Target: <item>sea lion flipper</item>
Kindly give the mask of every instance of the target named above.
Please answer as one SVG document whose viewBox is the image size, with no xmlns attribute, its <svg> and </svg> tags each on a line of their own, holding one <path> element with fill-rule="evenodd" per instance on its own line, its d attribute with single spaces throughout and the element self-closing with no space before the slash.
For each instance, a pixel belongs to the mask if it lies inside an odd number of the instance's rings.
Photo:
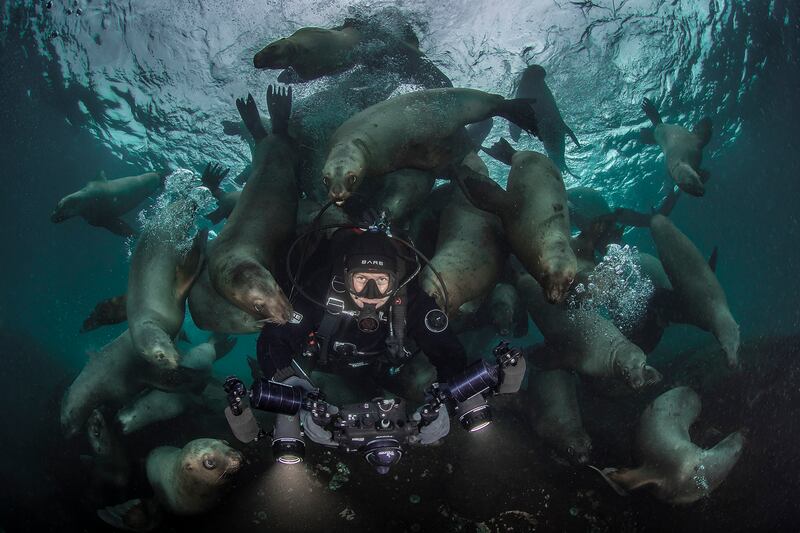
<svg viewBox="0 0 800 533">
<path fill-rule="evenodd" d="M 653 128 L 642 128 L 639 133 L 639 140 L 644 144 L 656 144 Z"/>
<path fill-rule="evenodd" d="M 482 143 L 490 132 L 493 126 L 493 117 L 490 117 L 482 121 L 470 124 L 466 128 L 467 132 L 476 150 L 482 149 L 481 148 Z"/>
<path fill-rule="evenodd" d="M 508 126 L 509 130 L 509 137 L 516 142 L 519 140 L 521 133 L 521 129 L 520 127 L 510 122 Z"/>
<path fill-rule="evenodd" d="M 462 191 L 467 198 L 473 205 L 479 209 L 501 216 L 511 208 L 512 199 L 507 191 L 494 181 L 459 175 L 456 180 Z"/>
<path fill-rule="evenodd" d="M 649 227 L 652 215 L 643 213 L 627 208 L 619 208 L 614 211 L 613 215 L 617 222 L 625 226 L 636 227 Z"/>
<path fill-rule="evenodd" d="M 642 111 L 644 112 L 646 116 L 651 122 L 655 126 L 662 123 L 660 115 L 657 109 L 651 100 L 645 97 L 642 101 L 641 106 Z"/>
<path fill-rule="evenodd" d="M 692 133 L 698 137 L 700 141 L 700 147 L 702 148 L 706 146 L 710 140 L 713 130 L 713 124 L 712 120 L 708 117 L 704 117 L 693 127 Z"/>
<path fill-rule="evenodd" d="M 258 109 L 252 94 L 248 94 L 247 99 L 236 99 L 236 105 L 241 117 L 247 129 L 253 137 L 256 142 L 266 137 L 267 133 L 262 123 Z"/>
<path fill-rule="evenodd" d="M 128 531 L 145 532 L 154 530 L 161 523 L 161 513 L 154 501 L 148 500 L 134 499 L 115 506 L 111 506 L 97 510 L 98 517 L 105 522 L 115 528 Z"/>
<path fill-rule="evenodd" d="M 576 136 L 574 132 L 565 124 L 564 125 L 565 131 L 570 137 L 577 147 L 581 148 L 581 145 Z"/>
<path fill-rule="evenodd" d="M 610 480 L 609 474 L 617 472 L 617 469 L 613 468 L 606 468 L 602 470 L 592 465 L 585 465 L 589 468 L 597 472 L 609 485 L 618 495 L 623 496 L 627 496 L 629 495 L 627 491 L 623 489 L 620 485 L 611 479 Z"/>
<path fill-rule="evenodd" d="M 107 219 L 93 220 L 89 221 L 91 225 L 105 228 L 117 235 L 128 237 L 134 236 L 136 233 L 130 226 L 130 225 L 120 218 L 105 218 Z"/>
<path fill-rule="evenodd" d="M 653 208 L 653 214 L 660 214 L 667 217 L 669 216 L 674 208 L 681 193 L 680 189 L 674 186 L 673 185 L 658 207 Z"/>
<path fill-rule="evenodd" d="M 230 170 L 229 168 L 223 168 L 221 164 L 209 162 L 206 166 L 201 177 L 201 181 L 205 187 L 206 187 L 216 196 L 219 190 L 220 184 L 228 174 Z"/>
<path fill-rule="evenodd" d="M 502 138 L 489 148 L 481 148 L 485 153 L 497 160 L 508 165 L 511 165 L 512 159 L 516 151 L 505 138 Z"/>
<path fill-rule="evenodd" d="M 271 119 L 273 134 L 287 136 L 288 135 L 289 119 L 291 113 L 292 99 L 292 87 L 282 88 L 273 85 L 269 85 L 267 91 L 267 104 Z"/>
<path fill-rule="evenodd" d="M 177 295 L 188 295 L 188 293 L 199 274 L 205 261 L 205 249 L 207 241 L 208 230 L 203 230 L 198 233 L 193 242 L 192 247 L 187 253 L 182 262 L 176 266 L 176 277 L 175 290 Z"/>
</svg>

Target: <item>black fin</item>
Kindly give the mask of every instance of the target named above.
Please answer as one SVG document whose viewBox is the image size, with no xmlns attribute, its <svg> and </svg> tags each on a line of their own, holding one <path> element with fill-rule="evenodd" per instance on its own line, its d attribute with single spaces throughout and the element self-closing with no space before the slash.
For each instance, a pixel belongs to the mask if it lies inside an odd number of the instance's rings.
<svg viewBox="0 0 800 533">
<path fill-rule="evenodd" d="M 713 124 L 712 120 L 708 117 L 704 117 L 693 127 L 692 133 L 694 134 L 700 139 L 701 147 L 702 148 L 706 146 L 710 140 L 713 132 Z"/>
<path fill-rule="evenodd" d="M 515 98 L 517 99 L 504 100 L 497 110 L 497 114 L 513 123 L 534 136 L 539 137 L 538 121 L 532 105 L 537 101 L 531 98 Z"/>
<path fill-rule="evenodd" d="M 518 141 L 521 135 L 522 130 L 519 127 L 512 123 L 509 123 L 508 127 L 509 129 L 509 137 L 516 142 Z"/>
<path fill-rule="evenodd" d="M 570 137 L 577 147 L 581 148 L 581 145 L 573 131 L 565 124 L 564 123 L 565 130 L 567 134 Z"/>
<path fill-rule="evenodd" d="M 675 186 L 671 186 L 669 191 L 662 201 L 661 204 L 653 209 L 653 214 L 660 214 L 668 218 L 677 203 L 677 201 L 681 194 L 681 190 Z"/>
<path fill-rule="evenodd" d="M 483 142 L 490 132 L 493 126 L 493 117 L 489 117 L 489 118 L 479 122 L 471 124 L 466 127 L 467 133 L 474 146 L 476 151 L 480 149 Z"/>
<path fill-rule="evenodd" d="M 641 105 L 642 110 L 650 121 L 655 126 L 662 123 L 662 121 L 659 113 L 652 101 L 647 98 L 643 98 Z"/>
<path fill-rule="evenodd" d="M 288 67 L 279 74 L 277 78 L 277 81 L 284 84 L 288 84 L 301 83 L 305 81 L 297 72 L 294 68 Z"/>
<path fill-rule="evenodd" d="M 218 207 L 217 209 L 206 215 L 206 217 L 211 223 L 215 225 L 222 221 L 222 220 L 226 218 L 225 212 L 222 207 Z"/>
<path fill-rule="evenodd" d="M 136 235 L 136 233 L 127 222 L 119 218 L 110 218 L 106 219 L 94 219 L 89 222 L 92 226 L 103 227 L 115 234 L 125 237 L 131 237 Z"/>
<path fill-rule="evenodd" d="M 717 263 L 718 255 L 718 246 L 715 245 L 708 261 L 708 264 L 712 272 L 716 272 Z"/>
<path fill-rule="evenodd" d="M 482 148 L 482 150 L 490 156 L 499 161 L 508 165 L 512 164 L 513 155 L 517 152 L 505 138 L 499 138 L 501 139 L 489 148 Z"/>
<path fill-rule="evenodd" d="M 258 141 L 266 137 L 267 133 L 263 126 L 257 106 L 251 94 L 248 94 L 247 99 L 236 99 L 236 105 L 241 117 L 247 129 L 256 141 Z"/>
<path fill-rule="evenodd" d="M 268 85 L 266 100 L 271 119 L 273 134 L 285 136 L 288 135 L 289 119 L 291 113 L 292 101 L 292 87 L 288 86 L 288 90 L 284 87 L 279 87 L 272 85 Z"/>
<path fill-rule="evenodd" d="M 205 187 L 207 187 L 216 197 L 220 186 L 221 181 L 223 181 L 231 169 L 223 168 L 221 164 L 209 162 L 206 166 L 201 177 L 201 181 Z"/>
<path fill-rule="evenodd" d="M 655 140 L 653 128 L 644 128 L 640 130 L 639 135 L 639 140 L 644 144 L 656 144 L 656 140 Z"/>
</svg>

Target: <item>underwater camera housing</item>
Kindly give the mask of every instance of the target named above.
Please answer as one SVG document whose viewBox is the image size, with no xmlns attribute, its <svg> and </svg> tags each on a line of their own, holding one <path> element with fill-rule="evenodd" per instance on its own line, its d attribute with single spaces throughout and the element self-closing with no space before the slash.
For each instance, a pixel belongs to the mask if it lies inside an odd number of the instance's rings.
<svg viewBox="0 0 800 533">
<path fill-rule="evenodd" d="M 489 425 L 492 420 L 491 408 L 485 399 L 487 395 L 497 393 L 510 393 L 518 391 L 526 370 L 525 362 L 519 349 L 510 347 L 507 341 L 501 341 L 492 351 L 497 363 L 491 364 L 483 360 L 477 361 L 444 384 L 435 383 L 426 391 L 430 404 L 436 406 L 446 403 L 453 404 L 453 409 L 464 429 L 471 432 L 479 431 Z"/>
<path fill-rule="evenodd" d="M 235 419 L 249 411 L 240 404 L 246 395 L 252 408 L 276 413 L 277 417 L 272 436 L 272 450 L 276 461 L 285 464 L 296 464 L 304 459 L 305 447 L 297 414 L 302 409 L 309 411 L 315 423 L 330 431 L 333 439 L 344 452 L 363 453 L 366 460 L 379 474 L 386 474 L 402 457 L 404 444 L 415 443 L 420 428 L 436 419 L 438 415 L 438 407 L 429 407 L 421 420 L 409 418 L 406 409 L 406 402 L 401 399 L 375 398 L 369 401 L 345 405 L 336 412 L 332 410 L 319 389 L 307 393 L 301 388 L 265 379 L 256 380 L 248 393 L 238 378 L 231 376 L 224 382 L 229 402 L 233 420 L 228 419 L 235 436 L 250 435 L 253 431 L 244 432 L 236 430 L 241 423 Z"/>
</svg>

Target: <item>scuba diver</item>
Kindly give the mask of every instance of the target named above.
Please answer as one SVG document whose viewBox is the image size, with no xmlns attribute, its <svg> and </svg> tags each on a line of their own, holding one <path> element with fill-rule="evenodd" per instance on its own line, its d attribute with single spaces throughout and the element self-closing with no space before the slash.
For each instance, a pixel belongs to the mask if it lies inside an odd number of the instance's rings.
<svg viewBox="0 0 800 533">
<path fill-rule="evenodd" d="M 392 237 L 384 218 L 367 227 L 342 227 L 329 240 L 329 252 L 315 255 L 310 262 L 322 266 L 303 284 L 292 278 L 293 285 L 304 297 L 293 298 L 294 316 L 285 325 L 265 324 L 257 343 L 257 359 L 265 378 L 311 391 L 314 387 L 302 367 L 333 373 L 392 389 L 392 378 L 421 350 L 435 367 L 438 381 L 443 383 L 466 368 L 466 352 L 455 333 L 447 325 L 447 318 L 430 296 L 421 290 L 415 278 L 420 269 L 415 250 L 402 239 Z M 420 430 L 420 444 L 431 444 L 448 434 L 450 425 L 448 410 L 444 406 L 439 416 Z M 299 414 L 306 435 L 319 444 L 336 446 L 331 433 L 316 423 L 307 410 Z M 414 252 L 410 257 L 402 252 L 409 248 Z"/>
</svg>

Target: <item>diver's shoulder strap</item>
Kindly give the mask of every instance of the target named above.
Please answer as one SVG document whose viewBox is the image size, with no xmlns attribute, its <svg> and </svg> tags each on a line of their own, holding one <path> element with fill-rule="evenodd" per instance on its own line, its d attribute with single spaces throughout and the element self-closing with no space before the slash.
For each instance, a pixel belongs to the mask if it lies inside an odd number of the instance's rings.
<svg viewBox="0 0 800 533">
<path fill-rule="evenodd" d="M 343 313 L 345 306 L 344 299 L 339 297 L 344 291 L 339 289 L 341 281 L 337 280 L 338 276 L 334 276 L 327 294 L 325 305 L 325 311 L 316 336 L 321 339 L 318 363 L 323 366 L 327 364 L 329 344 L 332 336 L 338 330 L 345 315 Z"/>
</svg>

